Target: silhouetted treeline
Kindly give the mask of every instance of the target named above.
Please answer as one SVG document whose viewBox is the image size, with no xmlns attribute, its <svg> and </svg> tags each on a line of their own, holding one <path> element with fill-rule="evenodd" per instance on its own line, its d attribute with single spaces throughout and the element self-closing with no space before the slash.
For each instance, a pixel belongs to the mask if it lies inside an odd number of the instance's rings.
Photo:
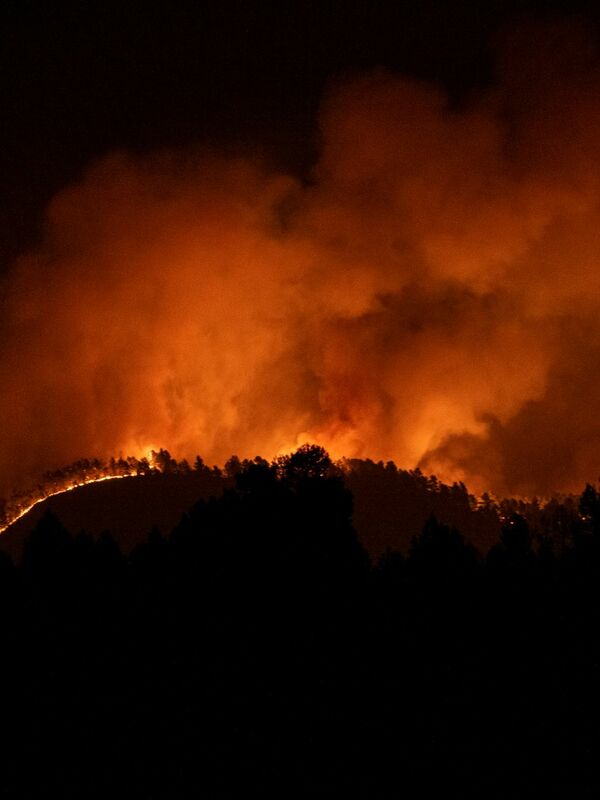
<svg viewBox="0 0 600 800">
<path fill-rule="evenodd" d="M 92 797 L 127 796 L 150 798 L 279 796 L 445 797 L 526 798 L 537 796 L 594 797 L 600 792 L 597 688 L 600 665 L 600 496 L 588 485 L 556 536 L 535 534 L 526 518 L 513 510 L 503 519 L 499 540 L 484 557 L 458 530 L 430 517 L 405 554 L 391 551 L 371 562 L 352 527 L 352 493 L 322 448 L 306 447 L 271 464 L 261 459 L 235 465 L 233 483 L 220 497 L 198 502 L 167 538 L 150 531 L 147 541 L 125 556 L 107 533 L 98 540 L 70 534 L 49 514 L 34 528 L 18 565 L 0 557 L 0 629 L 3 635 L 0 794 L 9 797 Z"/>
<path fill-rule="evenodd" d="M 401 470 L 392 462 L 374 462 L 368 459 L 346 459 L 337 464 L 345 484 L 355 497 L 353 523 L 371 554 L 378 557 L 390 548 L 407 552 L 413 537 L 419 534 L 427 521 L 432 515 L 445 525 L 458 529 L 481 553 L 485 553 L 498 542 L 503 526 L 515 513 L 526 520 L 536 549 L 544 542 L 552 541 L 554 547 L 562 549 L 571 545 L 582 521 L 578 497 L 574 495 L 563 495 L 544 500 L 536 499 L 495 498 L 486 493 L 478 498 L 469 492 L 463 483 L 445 484 L 432 475 L 425 475 L 419 470 Z"/>
<path fill-rule="evenodd" d="M 552 498 L 548 500 L 496 499 L 487 494 L 478 499 L 469 492 L 463 483 L 445 484 L 434 476 L 424 474 L 419 470 L 401 470 L 392 462 L 374 462 L 369 459 L 344 459 L 330 466 L 331 473 L 340 476 L 354 497 L 353 524 L 363 544 L 375 559 L 390 549 L 407 551 L 413 536 L 418 535 L 432 514 L 442 523 L 460 530 L 481 552 L 485 552 L 498 541 L 503 523 L 515 512 L 527 520 L 537 545 L 547 538 L 564 547 L 572 542 L 574 528 L 579 522 L 578 498 L 572 495 Z M 219 495 L 232 485 L 236 475 L 254 463 L 269 463 L 258 457 L 252 461 L 232 456 L 223 467 L 207 466 L 199 455 L 190 466 L 187 460 L 177 460 L 165 449 L 151 452 L 149 458 L 82 459 L 64 468 L 45 473 L 39 483 L 28 491 L 14 494 L 6 501 L 0 499 L 0 531 L 11 524 L 34 505 L 49 497 L 83 485 L 115 478 L 137 478 L 143 480 L 182 478 L 186 481 L 198 482 L 200 496 L 208 486 L 212 494 Z M 127 550 L 129 540 L 137 541 L 134 535 L 120 540 Z M 281 459 L 276 459 L 271 463 L 277 473 Z M 184 510 L 175 506 L 175 519 Z M 313 446 L 307 445 L 300 450 L 306 454 Z"/>
</svg>

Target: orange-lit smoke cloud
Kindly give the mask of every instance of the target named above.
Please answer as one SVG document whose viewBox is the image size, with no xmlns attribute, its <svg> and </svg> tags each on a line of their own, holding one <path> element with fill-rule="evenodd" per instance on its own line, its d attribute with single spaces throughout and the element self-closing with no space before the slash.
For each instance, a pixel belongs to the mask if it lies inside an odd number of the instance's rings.
<svg viewBox="0 0 600 800">
<path fill-rule="evenodd" d="M 403 467 L 421 466 L 448 479 L 464 479 L 474 490 L 527 493 L 579 488 L 600 473 L 600 74 L 584 36 L 551 26 L 543 32 L 525 27 L 500 48 L 497 87 L 455 109 L 438 88 L 380 72 L 336 83 L 324 99 L 320 122 L 322 153 L 309 186 L 249 161 L 179 154 L 140 158 L 117 153 L 92 166 L 79 183 L 58 195 L 48 210 L 43 246 L 18 261 L 3 285 L 0 474 L 4 487 L 82 456 L 143 453 L 151 446 L 221 464 L 230 454 L 271 456 L 308 440 L 320 442 L 335 455 L 393 459 Z"/>
</svg>

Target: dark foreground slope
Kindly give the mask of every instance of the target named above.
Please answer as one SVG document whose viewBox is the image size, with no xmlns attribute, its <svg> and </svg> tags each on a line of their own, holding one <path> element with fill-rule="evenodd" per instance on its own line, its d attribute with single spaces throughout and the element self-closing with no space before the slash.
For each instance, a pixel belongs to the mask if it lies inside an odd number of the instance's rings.
<svg viewBox="0 0 600 800">
<path fill-rule="evenodd" d="M 198 502 L 168 538 L 156 534 L 125 556 L 110 538 L 71 537 L 54 517 L 45 515 L 31 534 L 18 567 L 0 557 L 0 606 L 2 718 L 0 729 L 0 797 L 45 797 L 235 798 L 244 797 L 444 797 L 506 800 L 531 797 L 588 798 L 598 797 L 600 618 L 600 499 L 594 489 L 586 490 L 571 544 L 562 549 L 547 542 L 535 550 L 526 521 L 516 515 L 505 522 L 499 542 L 483 560 L 457 531 L 430 520 L 405 557 L 390 554 L 373 567 L 351 526 L 351 497 L 339 477 L 328 474 L 326 461 L 285 463 L 279 471 L 266 464 L 247 465 L 220 499 Z"/>
</svg>

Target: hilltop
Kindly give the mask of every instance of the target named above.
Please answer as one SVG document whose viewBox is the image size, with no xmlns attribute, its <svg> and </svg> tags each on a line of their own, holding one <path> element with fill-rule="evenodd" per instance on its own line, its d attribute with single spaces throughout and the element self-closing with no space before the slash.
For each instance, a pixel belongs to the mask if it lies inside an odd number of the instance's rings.
<svg viewBox="0 0 600 800">
<path fill-rule="evenodd" d="M 108 530 L 126 553 L 145 539 L 154 527 L 166 536 L 198 500 L 221 496 L 225 489 L 234 485 L 235 475 L 249 463 L 232 457 L 223 469 L 206 467 L 198 458 L 194 470 L 185 462 L 176 462 L 167 451 L 160 450 L 150 464 L 134 459 L 111 461 L 106 465 L 85 461 L 51 474 L 50 489 L 38 488 L 34 505 L 12 524 L 0 538 L 0 549 L 19 557 L 23 541 L 45 513 L 50 510 L 74 534 L 84 531 L 96 538 Z M 547 503 L 506 500 L 497 502 L 488 497 L 476 499 L 461 482 L 448 485 L 417 470 L 400 470 L 394 464 L 347 458 L 334 466 L 353 495 L 353 524 L 364 547 L 376 559 L 388 550 L 407 551 L 413 537 L 418 536 L 431 514 L 443 523 L 459 530 L 483 554 L 498 540 L 502 522 L 515 512 L 527 519 L 534 533 L 566 536 L 577 514 L 577 503 L 573 497 Z"/>
</svg>

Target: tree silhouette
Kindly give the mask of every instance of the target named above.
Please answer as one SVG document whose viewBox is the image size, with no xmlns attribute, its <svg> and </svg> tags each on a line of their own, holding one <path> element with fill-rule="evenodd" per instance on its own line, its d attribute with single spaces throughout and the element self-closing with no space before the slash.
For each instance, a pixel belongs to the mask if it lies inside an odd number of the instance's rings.
<svg viewBox="0 0 600 800">
<path fill-rule="evenodd" d="M 323 478 L 331 476 L 333 472 L 333 464 L 328 454 L 322 446 L 305 444 L 289 455 L 279 457 L 275 462 L 279 475 L 294 483 L 308 479 Z"/>
</svg>

